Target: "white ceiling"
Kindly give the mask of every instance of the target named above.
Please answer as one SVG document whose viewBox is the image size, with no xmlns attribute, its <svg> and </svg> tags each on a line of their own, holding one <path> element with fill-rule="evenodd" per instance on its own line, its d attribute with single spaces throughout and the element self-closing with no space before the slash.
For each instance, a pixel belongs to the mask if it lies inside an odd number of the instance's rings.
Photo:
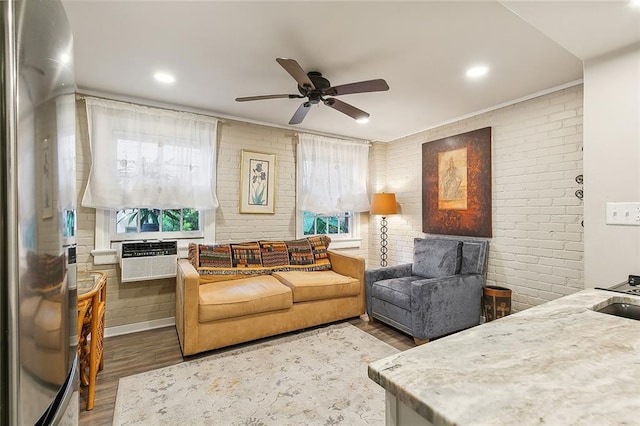
<svg viewBox="0 0 640 426">
<path fill-rule="evenodd" d="M 335 85 L 384 77 L 391 89 L 387 92 L 345 95 L 340 99 L 372 114 L 369 123 L 364 125 L 324 105 L 314 107 L 296 129 L 380 141 L 394 140 L 455 119 L 581 79 L 583 59 L 635 42 L 640 42 L 640 11 L 617 2 L 545 2 L 401 2 L 397 1 L 353 2 L 301 1 L 297 2 L 137 1 L 64 1 L 74 35 L 76 80 L 79 90 L 210 112 L 215 115 L 285 127 L 302 99 L 280 99 L 238 103 L 236 97 L 257 95 L 297 93 L 296 81 L 274 60 L 278 57 L 295 58 L 306 71 L 319 71 Z M 465 78 L 466 67 L 483 63 L 491 69 L 488 75 L 473 82 Z M 177 83 L 164 87 L 151 77 L 158 69 L 174 73 Z"/>
</svg>

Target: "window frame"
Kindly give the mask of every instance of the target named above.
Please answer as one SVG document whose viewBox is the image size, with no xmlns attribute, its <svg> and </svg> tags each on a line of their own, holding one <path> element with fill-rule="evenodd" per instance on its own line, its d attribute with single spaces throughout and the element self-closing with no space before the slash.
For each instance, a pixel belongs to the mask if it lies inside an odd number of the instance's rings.
<svg viewBox="0 0 640 426">
<path fill-rule="evenodd" d="M 115 222 L 116 212 L 112 210 L 96 209 L 96 216 L 94 242 L 94 248 L 91 252 L 94 265 L 102 265 L 117 264 L 119 261 L 119 253 L 123 241 L 131 241 L 133 240 L 111 241 L 111 220 Z M 161 239 L 178 241 L 178 258 L 188 258 L 188 246 L 190 242 L 199 243 L 215 243 L 215 220 L 216 214 L 215 210 L 200 210 L 200 217 L 202 237 L 177 238 L 174 235 L 169 238 L 160 238 L 156 235 L 146 239 L 151 240 L 157 240 Z M 144 238 L 139 238 L 133 241 L 144 240 Z"/>
<path fill-rule="evenodd" d="M 313 234 L 316 235 L 326 235 L 331 238 L 330 249 L 360 248 L 362 240 L 360 232 L 360 213 L 356 212 L 344 212 L 349 213 L 351 220 L 349 233 L 341 234 Z M 296 209 L 296 238 L 302 239 L 313 235 L 304 235 L 304 213 L 301 209 Z M 320 215 L 324 217 L 329 215 Z"/>
<path fill-rule="evenodd" d="M 199 229 L 196 231 L 158 231 L 146 232 L 124 233 L 117 233 L 117 211 L 110 210 L 111 219 L 110 222 L 110 238 L 111 242 L 133 241 L 140 240 L 171 240 L 194 239 L 200 239 L 204 238 L 203 221 L 205 215 L 203 210 L 198 210 L 199 214 Z M 172 210 L 170 209 L 158 209 L 161 210 Z"/>
</svg>

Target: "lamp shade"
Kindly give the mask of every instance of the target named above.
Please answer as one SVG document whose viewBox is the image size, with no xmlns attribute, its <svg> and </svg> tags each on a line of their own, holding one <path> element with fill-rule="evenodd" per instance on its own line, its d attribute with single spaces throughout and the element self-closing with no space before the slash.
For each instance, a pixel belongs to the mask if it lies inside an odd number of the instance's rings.
<svg viewBox="0 0 640 426">
<path fill-rule="evenodd" d="M 370 214 L 375 215 L 381 215 L 385 216 L 395 214 L 397 214 L 397 207 L 396 198 L 394 193 L 377 193 L 373 195 L 370 210 Z"/>
</svg>

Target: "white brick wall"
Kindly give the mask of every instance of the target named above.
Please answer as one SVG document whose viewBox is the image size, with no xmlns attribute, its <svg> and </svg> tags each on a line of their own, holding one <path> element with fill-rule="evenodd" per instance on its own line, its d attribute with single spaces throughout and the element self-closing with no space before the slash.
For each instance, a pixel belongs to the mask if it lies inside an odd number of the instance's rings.
<svg viewBox="0 0 640 426">
<path fill-rule="evenodd" d="M 400 214 L 389 217 L 389 265 L 411 262 L 413 238 L 424 235 L 421 231 L 421 143 L 488 126 L 493 128 L 493 237 L 490 248 L 488 283 L 509 287 L 514 291 L 513 302 L 516 311 L 580 290 L 583 286 L 582 203 L 573 195 L 576 189 L 575 176 L 582 173 L 582 85 L 554 93 L 384 144 L 373 143 L 370 150 L 370 192 L 395 192 L 399 203 Z M 292 131 L 225 119 L 219 126 L 217 189 L 220 206 L 216 213 L 216 242 L 262 239 L 295 239 L 295 136 Z M 94 246 L 95 210 L 79 205 L 91 167 L 84 103 L 79 100 L 77 158 L 78 219 L 78 270 L 101 270 L 108 275 L 107 298 L 107 327 L 111 327 L 172 317 L 174 313 L 174 281 L 170 279 L 136 283 L 120 284 L 118 265 L 94 266 L 90 253 Z M 242 149 L 277 154 L 276 214 L 272 215 L 239 214 L 239 163 Z M 379 217 L 361 214 L 362 247 L 344 252 L 365 257 L 368 267 L 379 266 Z"/>
<path fill-rule="evenodd" d="M 78 215 L 77 226 L 77 271 L 95 270 L 103 272 L 107 275 L 106 327 L 111 327 L 168 318 L 175 315 L 175 282 L 171 279 L 167 279 L 124 284 L 120 284 L 120 271 L 118 265 L 94 265 L 91 252 L 94 248 L 95 220 L 95 209 L 81 206 L 82 196 L 87 182 L 91 163 L 91 159 L 88 138 L 86 111 L 84 101 L 77 101 L 77 108 L 76 169 L 78 195 L 77 206 Z"/>
<path fill-rule="evenodd" d="M 219 122 L 219 131 L 217 167 L 217 194 L 220 206 L 216 212 L 216 242 L 244 241 L 262 239 L 295 239 L 295 149 L 296 137 L 293 131 L 229 120 Z M 80 206 L 82 195 L 87 182 L 91 162 L 88 139 L 86 110 L 83 101 L 78 101 L 77 175 L 78 199 L 78 270 L 97 270 L 107 273 L 107 296 L 106 327 L 112 327 L 173 317 L 175 313 L 175 280 L 168 279 L 121 284 L 119 276 L 119 267 L 115 265 L 94 265 L 90 250 L 94 250 L 95 209 Z M 276 214 L 239 214 L 239 174 L 242 149 L 276 154 L 277 171 L 276 192 Z M 368 215 L 363 213 L 361 220 L 362 248 L 343 251 L 366 258 L 368 239 Z"/>
<path fill-rule="evenodd" d="M 402 214 L 389 217 L 389 265 L 412 262 L 413 237 L 422 236 L 421 187 L 421 147 L 423 143 L 481 128 L 491 126 L 493 135 L 492 150 L 493 237 L 490 244 L 488 284 L 504 286 L 513 290 L 513 309 L 520 310 L 584 289 L 583 256 L 582 202 L 573 194 L 579 187 L 574 178 L 582 172 L 582 101 L 583 89 L 580 85 L 397 140 L 387 145 L 385 174 L 387 191 L 396 193 Z M 369 253 L 369 265 L 378 262 L 379 251 L 371 249 Z M 371 228 L 372 249 L 379 240 L 378 230 Z"/>
<path fill-rule="evenodd" d="M 229 120 L 225 120 L 220 126 L 219 150 L 218 151 L 217 194 L 220 206 L 216 213 L 216 238 L 217 242 L 240 241 L 263 239 L 294 239 L 296 235 L 295 225 L 296 169 L 296 149 L 297 137 L 293 131 Z M 277 170 L 276 179 L 276 211 L 275 215 L 259 214 L 239 214 L 240 164 L 242 149 L 259 152 L 264 152 L 276 155 Z M 367 215 L 363 214 L 360 219 L 363 242 L 360 249 L 343 250 L 346 253 L 367 257 L 368 227 Z"/>
</svg>

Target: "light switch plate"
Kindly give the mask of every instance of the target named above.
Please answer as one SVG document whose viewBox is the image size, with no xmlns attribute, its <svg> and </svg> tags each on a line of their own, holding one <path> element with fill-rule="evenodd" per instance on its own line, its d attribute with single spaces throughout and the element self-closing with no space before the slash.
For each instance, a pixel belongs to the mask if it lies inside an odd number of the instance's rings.
<svg viewBox="0 0 640 426">
<path fill-rule="evenodd" d="M 613 225 L 623 225 L 640 226 L 640 202 L 608 202 L 606 205 L 606 224 Z"/>
</svg>

